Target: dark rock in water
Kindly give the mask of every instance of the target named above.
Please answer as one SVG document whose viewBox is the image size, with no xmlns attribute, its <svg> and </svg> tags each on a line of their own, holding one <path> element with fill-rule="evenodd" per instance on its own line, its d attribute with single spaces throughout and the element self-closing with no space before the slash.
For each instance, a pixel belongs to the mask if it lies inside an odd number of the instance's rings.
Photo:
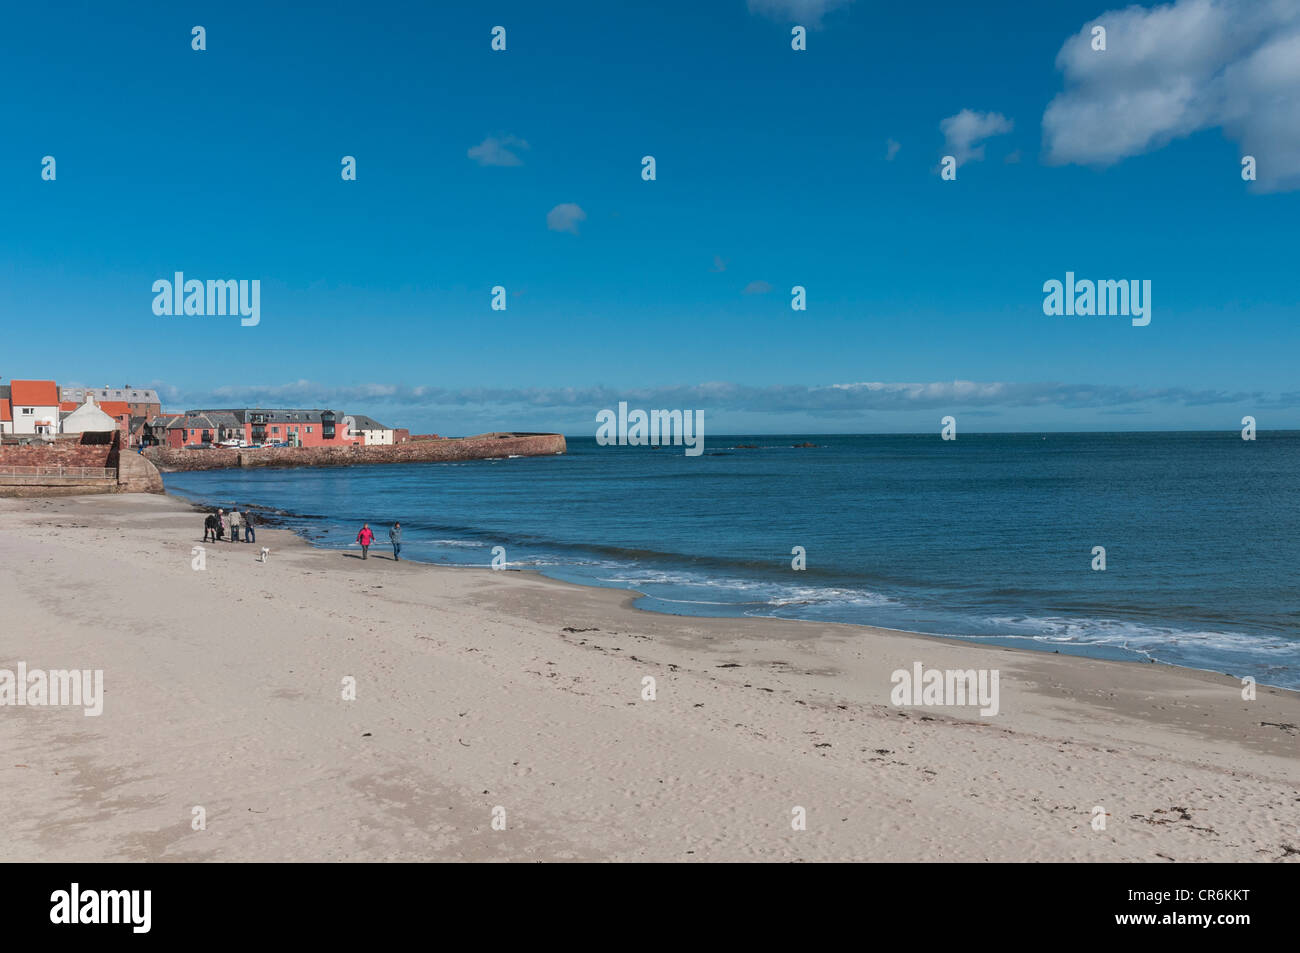
<svg viewBox="0 0 1300 953">
<path fill-rule="evenodd" d="M 819 445 L 809 442 L 805 442 L 792 445 L 795 448 L 815 448 Z"/>
<path fill-rule="evenodd" d="M 758 449 L 758 445 L 748 444 L 738 444 L 732 449 Z"/>
</svg>

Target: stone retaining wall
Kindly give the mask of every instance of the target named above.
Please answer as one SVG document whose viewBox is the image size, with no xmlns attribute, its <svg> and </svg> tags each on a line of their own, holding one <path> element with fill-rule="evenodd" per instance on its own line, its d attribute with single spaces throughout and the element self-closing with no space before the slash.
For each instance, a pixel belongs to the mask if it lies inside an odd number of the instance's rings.
<svg viewBox="0 0 1300 953">
<path fill-rule="evenodd" d="M 107 462 L 113 448 L 111 444 L 86 444 L 71 440 L 59 440 L 52 443 L 36 443 L 25 445 L 0 445 L 0 466 L 38 466 L 88 467 L 103 468 L 117 465 Z"/>
<path fill-rule="evenodd" d="M 111 475 L 101 477 L 24 474 L 11 475 L 0 472 L 0 496 L 17 497 L 55 496 L 119 492 L 165 492 L 161 477 L 153 463 L 130 450 L 122 454 L 120 432 L 116 431 L 111 435 L 88 434 L 79 439 L 60 438 L 51 443 L 0 446 L 0 467 L 83 467 L 108 469 Z"/>
</svg>

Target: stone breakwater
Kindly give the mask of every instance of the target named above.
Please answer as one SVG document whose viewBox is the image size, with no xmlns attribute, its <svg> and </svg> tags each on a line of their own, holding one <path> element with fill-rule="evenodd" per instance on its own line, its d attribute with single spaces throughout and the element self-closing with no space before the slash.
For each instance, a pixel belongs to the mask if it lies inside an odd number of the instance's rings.
<svg viewBox="0 0 1300 953">
<path fill-rule="evenodd" d="M 457 461 L 515 456 L 539 456 L 565 453 L 567 448 L 564 435 L 545 433 L 489 433 L 470 437 L 412 441 L 393 445 L 357 447 L 264 448 L 252 450 L 218 449 L 197 450 L 154 447 L 146 450 L 145 455 L 163 472 L 187 471 L 244 467 L 317 467 L 377 464 Z"/>
</svg>

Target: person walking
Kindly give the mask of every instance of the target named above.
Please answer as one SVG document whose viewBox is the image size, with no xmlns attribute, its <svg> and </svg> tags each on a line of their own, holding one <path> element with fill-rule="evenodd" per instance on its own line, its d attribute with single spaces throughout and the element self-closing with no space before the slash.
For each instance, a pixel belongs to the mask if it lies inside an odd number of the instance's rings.
<svg viewBox="0 0 1300 953">
<path fill-rule="evenodd" d="M 223 509 L 218 508 L 217 517 L 218 522 L 217 531 L 217 540 L 219 541 L 224 538 L 227 527 L 227 518 Z"/>
<path fill-rule="evenodd" d="M 390 539 L 393 549 L 394 561 L 400 561 L 401 541 L 401 526 L 400 522 L 395 522 L 389 533 Z"/>
<path fill-rule="evenodd" d="M 242 518 L 240 513 L 236 508 L 232 508 L 230 515 L 230 528 L 231 542 L 236 543 L 242 541 L 240 537 Z"/>
<path fill-rule="evenodd" d="M 243 515 L 243 521 L 245 536 L 244 541 L 247 543 L 255 543 L 256 539 L 254 527 L 254 514 L 252 510 L 246 508 Z"/>
<path fill-rule="evenodd" d="M 357 535 L 356 541 L 361 545 L 364 560 L 368 558 L 368 550 L 374 539 L 374 535 L 366 522 Z"/>
</svg>

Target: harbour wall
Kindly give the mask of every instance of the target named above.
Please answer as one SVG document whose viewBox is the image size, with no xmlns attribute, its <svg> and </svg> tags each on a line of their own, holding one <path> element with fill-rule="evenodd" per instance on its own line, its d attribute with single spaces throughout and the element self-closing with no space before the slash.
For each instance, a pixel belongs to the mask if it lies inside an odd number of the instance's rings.
<svg viewBox="0 0 1300 953">
<path fill-rule="evenodd" d="M 516 456 L 540 456 L 566 453 L 567 445 L 562 434 L 505 432 L 484 434 L 469 437 L 414 440 L 399 444 L 370 446 L 242 449 L 217 448 L 200 450 L 157 447 L 146 449 L 145 454 L 162 472 L 186 471 L 248 467 L 320 467 L 401 463 L 458 461 Z"/>
</svg>

